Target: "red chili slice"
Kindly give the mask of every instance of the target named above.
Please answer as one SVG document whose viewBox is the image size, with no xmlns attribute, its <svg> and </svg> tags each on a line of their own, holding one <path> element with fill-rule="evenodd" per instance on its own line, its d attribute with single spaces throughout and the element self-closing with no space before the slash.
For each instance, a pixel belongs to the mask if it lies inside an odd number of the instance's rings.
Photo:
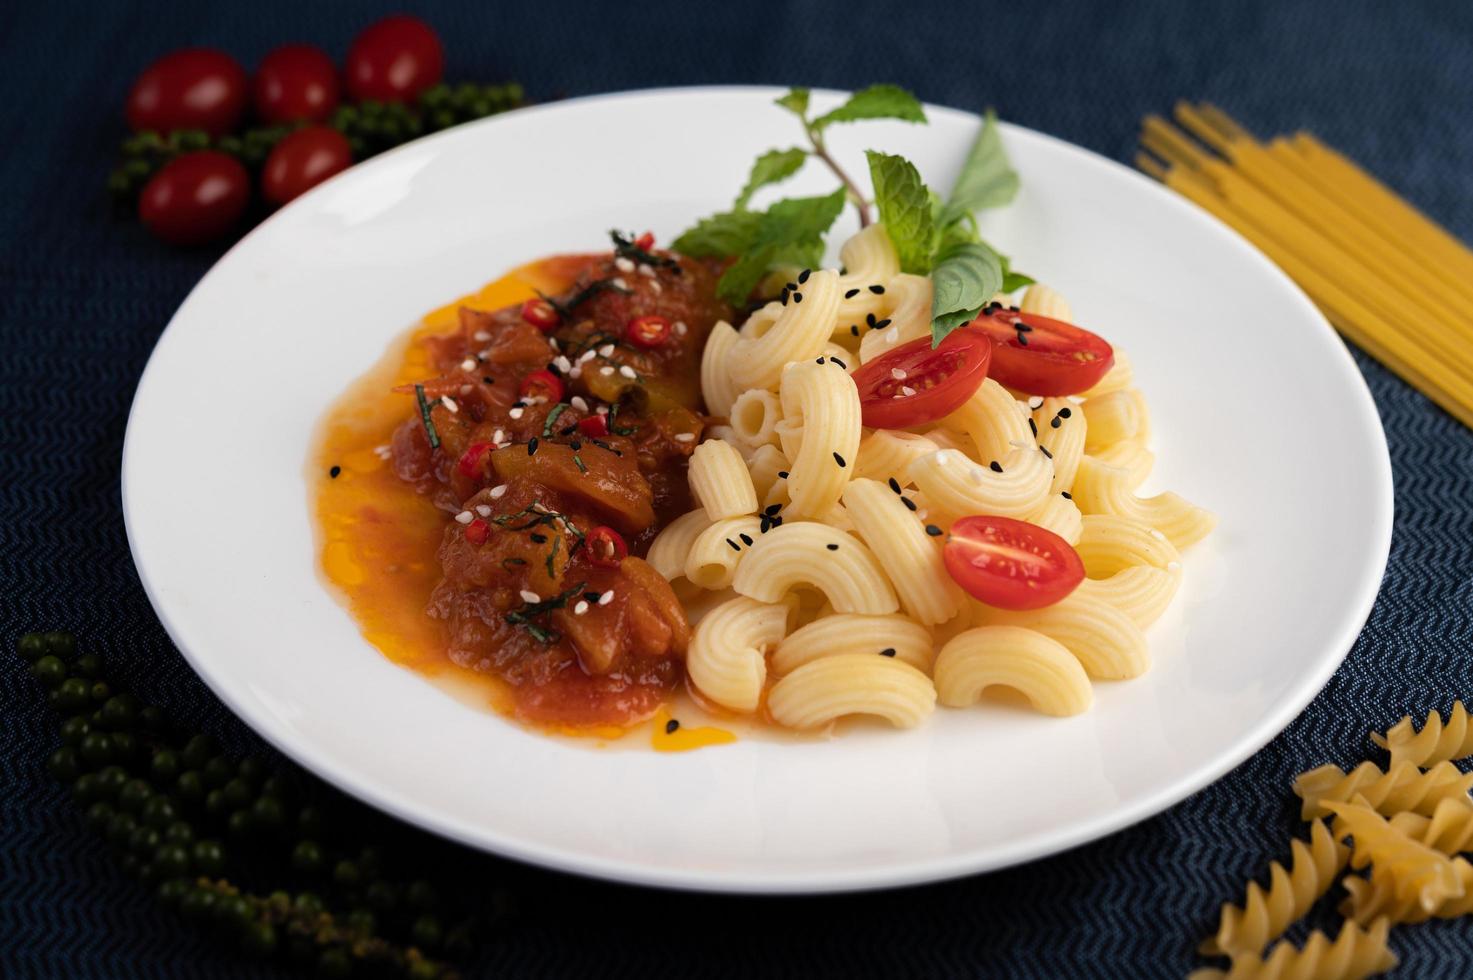
<svg viewBox="0 0 1473 980">
<path fill-rule="evenodd" d="M 556 309 L 547 300 L 539 298 L 525 300 L 521 308 L 520 314 L 522 319 L 544 332 L 549 332 L 557 328 L 562 320 Z"/>
<path fill-rule="evenodd" d="M 548 403 L 555 403 L 561 401 L 565 388 L 564 384 L 558 376 L 547 370 L 536 370 L 523 377 L 519 387 L 519 394 L 524 398 L 545 398 Z"/>
<path fill-rule="evenodd" d="M 930 338 L 922 338 L 900 346 L 855 370 L 853 378 L 859 390 L 863 424 L 871 427 L 904 428 L 940 419 L 960 407 L 986 379 L 993 350 L 985 336 L 965 330 L 955 330 L 934 350 Z"/>
<path fill-rule="evenodd" d="M 601 567 L 616 568 L 628 554 L 627 543 L 621 534 L 608 526 L 598 526 L 587 534 L 585 545 L 588 551 L 590 562 Z"/>
<path fill-rule="evenodd" d="M 595 438 L 602 437 L 609 435 L 607 416 L 602 414 L 596 414 L 580 420 L 577 424 L 578 430 L 584 435 Z"/>
<path fill-rule="evenodd" d="M 647 315 L 629 319 L 625 329 L 625 336 L 633 345 L 646 349 L 651 349 L 663 345 L 669 337 L 672 329 L 671 321 L 663 316 Z"/>
<path fill-rule="evenodd" d="M 496 448 L 493 442 L 475 442 L 470 445 L 462 455 L 457 465 L 460 474 L 469 479 L 482 479 L 485 475 L 485 464 L 491 452 Z"/>
<path fill-rule="evenodd" d="M 1112 346 L 1098 335 L 1063 321 L 1000 307 L 989 307 L 968 327 L 987 335 L 993 344 L 991 376 L 1005 386 L 1034 395 L 1059 396 L 1078 394 L 1098 383 L 1114 363 Z"/>
<path fill-rule="evenodd" d="M 466 540 L 473 545 L 479 546 L 484 544 L 488 539 L 490 531 L 490 525 L 484 520 L 477 518 L 465 526 L 464 533 Z"/>
<path fill-rule="evenodd" d="M 633 244 L 635 247 L 643 251 L 647 252 L 655 245 L 655 237 L 652 232 L 647 231 L 636 238 Z"/>
</svg>

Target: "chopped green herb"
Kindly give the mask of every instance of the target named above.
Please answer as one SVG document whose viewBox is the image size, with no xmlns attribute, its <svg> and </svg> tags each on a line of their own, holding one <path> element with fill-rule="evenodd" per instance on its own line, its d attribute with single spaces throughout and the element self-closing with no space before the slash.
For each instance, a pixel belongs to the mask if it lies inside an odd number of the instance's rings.
<svg viewBox="0 0 1473 980">
<path fill-rule="evenodd" d="M 426 399 L 423 384 L 416 384 L 414 388 L 423 426 L 426 432 L 429 443 L 432 449 L 438 449 L 440 445 L 440 440 L 432 419 L 430 403 Z"/>
<path fill-rule="evenodd" d="M 552 539 L 552 544 L 545 561 L 546 568 L 549 578 L 554 578 L 556 575 L 554 568 L 554 562 L 562 540 L 560 535 Z"/>
<path fill-rule="evenodd" d="M 575 453 L 572 458 L 581 473 L 587 473 L 588 471 L 586 466 L 579 455 Z"/>
<path fill-rule="evenodd" d="M 626 236 L 614 229 L 610 233 L 616 255 L 626 258 L 636 263 L 649 265 L 654 268 L 667 268 L 679 275 L 682 271 L 678 262 L 671 258 L 657 255 L 635 245 L 633 235 Z"/>
<path fill-rule="evenodd" d="M 544 428 L 542 434 L 544 438 L 551 436 L 552 430 L 555 422 L 559 416 L 571 406 L 567 403 L 560 402 L 551 408 L 545 421 Z"/>
<path fill-rule="evenodd" d="M 610 291 L 626 295 L 631 295 L 633 291 L 614 282 L 616 276 L 593 281 L 566 299 L 556 300 L 539 292 L 538 295 L 552 306 L 564 319 L 573 319 L 573 310 L 603 292 Z"/>
</svg>

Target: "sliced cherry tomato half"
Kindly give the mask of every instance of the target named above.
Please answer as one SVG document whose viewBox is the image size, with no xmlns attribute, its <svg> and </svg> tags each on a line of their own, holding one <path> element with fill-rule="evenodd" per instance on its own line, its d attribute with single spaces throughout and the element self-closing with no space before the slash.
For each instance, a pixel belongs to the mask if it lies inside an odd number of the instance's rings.
<svg viewBox="0 0 1473 980">
<path fill-rule="evenodd" d="M 1063 321 L 1001 307 L 989 307 L 969 326 L 986 334 L 993 342 L 991 377 L 1005 386 L 1034 395 L 1059 396 L 1078 394 L 1095 385 L 1113 366 L 1113 349 L 1104 339 L 1086 330 Z"/>
<path fill-rule="evenodd" d="M 654 315 L 634 317 L 627 322 L 624 336 L 635 346 L 646 349 L 656 348 L 664 344 L 669 337 L 672 329 L 671 321 L 662 316 Z"/>
<path fill-rule="evenodd" d="M 1011 610 L 1030 610 L 1052 605 L 1069 595 L 1085 578 L 1084 564 L 1075 550 L 1064 539 L 1043 527 L 1000 516 L 966 516 L 954 522 L 943 549 L 944 563 L 951 577 L 974 598 L 993 607 Z"/>
<path fill-rule="evenodd" d="M 486 441 L 472 443 L 465 451 L 457 464 L 460 474 L 469 479 L 479 479 L 485 476 L 485 463 L 491 453 L 496 447 L 494 443 Z"/>
<path fill-rule="evenodd" d="M 464 527 L 464 535 L 467 541 L 473 545 L 479 546 L 484 544 L 489 539 L 490 525 L 484 520 L 476 518 Z"/>
<path fill-rule="evenodd" d="M 579 432 L 592 438 L 597 438 L 609 435 L 607 416 L 602 414 L 596 414 L 580 420 L 577 424 Z"/>
<path fill-rule="evenodd" d="M 587 534 L 585 543 L 591 563 L 601 567 L 616 568 L 628 554 L 627 544 L 621 534 L 608 526 L 598 526 Z"/>
<path fill-rule="evenodd" d="M 558 376 L 547 370 L 536 370 L 523 377 L 519 387 L 519 394 L 524 398 L 543 398 L 549 403 L 556 403 L 561 401 L 565 389 L 562 381 Z"/>
<path fill-rule="evenodd" d="M 930 338 L 922 338 L 902 345 L 859 368 L 852 374 L 860 395 L 863 424 L 871 427 L 904 428 L 940 419 L 961 406 L 978 388 L 988 375 L 992 346 L 983 335 L 964 330 L 955 330 L 934 350 Z"/>
<path fill-rule="evenodd" d="M 539 298 L 525 300 L 521 308 L 520 314 L 523 320 L 531 324 L 544 332 L 549 332 L 555 329 L 559 324 L 561 319 L 556 309 L 547 300 Z"/>
</svg>

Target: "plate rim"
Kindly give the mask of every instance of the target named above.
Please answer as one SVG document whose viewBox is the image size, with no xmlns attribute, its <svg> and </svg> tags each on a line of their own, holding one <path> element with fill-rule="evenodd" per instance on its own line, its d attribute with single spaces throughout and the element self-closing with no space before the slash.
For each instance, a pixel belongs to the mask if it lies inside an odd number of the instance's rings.
<svg viewBox="0 0 1473 980">
<path fill-rule="evenodd" d="M 1009 122 L 998 123 L 1011 138 L 1042 141 L 1071 156 L 1127 176 L 1159 206 L 1185 214 L 1207 234 L 1223 239 L 1291 290 L 1334 344 L 1336 369 L 1353 383 L 1356 412 L 1376 443 L 1374 482 L 1366 488 L 1375 501 L 1374 560 L 1363 567 L 1340 630 L 1324 643 L 1340 655 L 1325 658 L 1235 742 L 1187 775 L 1110 811 L 1068 826 L 1023 838 L 1022 845 L 997 845 L 965 852 L 904 860 L 877 867 L 864 866 L 780 877 L 768 872 L 689 870 L 601 856 L 504 837 L 488 826 L 476 827 L 431 808 L 417 809 L 379 792 L 371 781 L 320 756 L 312 744 L 266 714 L 250 712 L 183 639 L 184 628 L 170 616 L 141 552 L 134 515 L 137 502 L 130 490 L 137 459 L 139 398 L 156 374 L 157 354 L 185 308 L 235 252 L 293 208 L 343 181 L 369 173 L 405 151 L 421 152 L 428 143 L 464 137 L 469 130 L 495 126 L 508 117 L 553 113 L 569 106 L 653 98 L 743 94 L 773 98 L 786 90 L 778 85 L 703 85 L 658 87 L 595 94 L 528 107 L 432 134 L 382 153 L 323 183 L 261 222 L 224 253 L 188 292 L 155 342 L 130 403 L 121 458 L 121 500 L 130 556 L 155 615 L 188 665 L 233 714 L 278 751 L 325 782 L 399 820 L 479 851 L 556 871 L 622 883 L 698 892 L 746 894 L 824 894 L 912 886 L 993 871 L 1068 851 L 1120 831 L 1161 812 L 1226 775 L 1284 730 L 1325 686 L 1352 649 L 1372 611 L 1389 559 L 1394 513 L 1392 468 L 1385 433 L 1372 394 L 1347 345 L 1299 286 L 1257 248 L 1216 217 L 1118 161 L 1049 134 Z M 926 102 L 926 111 L 962 115 L 980 123 L 980 114 Z M 810 91 L 823 98 L 844 96 L 838 90 L 815 88 Z"/>
</svg>

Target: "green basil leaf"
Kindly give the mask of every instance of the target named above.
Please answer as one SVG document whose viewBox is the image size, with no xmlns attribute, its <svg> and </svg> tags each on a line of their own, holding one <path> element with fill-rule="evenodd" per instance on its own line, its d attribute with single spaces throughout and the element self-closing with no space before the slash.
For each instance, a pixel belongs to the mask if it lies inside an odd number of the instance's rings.
<svg viewBox="0 0 1473 980">
<path fill-rule="evenodd" d="M 941 224 L 947 225 L 969 213 L 1002 206 L 1012 201 L 1019 189 L 1019 177 L 1011 167 L 1002 144 L 994 113 L 990 109 L 985 115 L 982 127 L 968 155 L 941 216 Z"/>
<path fill-rule="evenodd" d="M 690 257 L 720 257 L 740 255 L 750 249 L 756 240 L 762 217 L 761 213 L 739 210 L 715 214 L 700 220 L 697 224 L 680 235 L 671 245 L 674 250 Z"/>
<path fill-rule="evenodd" d="M 1008 271 L 1003 274 L 1002 285 L 998 292 L 1011 293 L 1021 288 L 1034 284 L 1036 280 L 1025 274 Z"/>
<path fill-rule="evenodd" d="M 775 100 L 775 104 L 788 110 L 801 118 L 806 117 L 809 103 L 810 90 L 806 88 L 793 88 L 783 96 Z"/>
<path fill-rule="evenodd" d="M 778 183 L 790 177 L 803 167 L 809 153 L 801 148 L 791 148 L 784 150 L 770 150 L 759 157 L 754 164 L 746 184 L 733 205 L 738 210 L 745 209 L 756 191 L 765 186 Z"/>
<path fill-rule="evenodd" d="M 813 129 L 820 132 L 832 123 L 885 118 L 899 119 L 908 122 L 925 123 L 926 119 L 922 106 L 913 94 L 897 86 L 889 84 L 877 84 L 855 93 L 842 105 L 813 121 Z"/>
<path fill-rule="evenodd" d="M 932 323 L 933 346 L 939 344 L 950 331 L 974 318 L 1003 284 L 1002 260 L 998 254 L 984 244 L 976 242 L 956 245 L 941 255 L 931 274 L 933 286 Z"/>
<path fill-rule="evenodd" d="M 913 164 L 901 157 L 867 150 L 871 178 L 880 217 L 897 252 L 903 272 L 919 274 L 929 273 L 938 238 L 931 208 L 930 195 Z"/>
</svg>

